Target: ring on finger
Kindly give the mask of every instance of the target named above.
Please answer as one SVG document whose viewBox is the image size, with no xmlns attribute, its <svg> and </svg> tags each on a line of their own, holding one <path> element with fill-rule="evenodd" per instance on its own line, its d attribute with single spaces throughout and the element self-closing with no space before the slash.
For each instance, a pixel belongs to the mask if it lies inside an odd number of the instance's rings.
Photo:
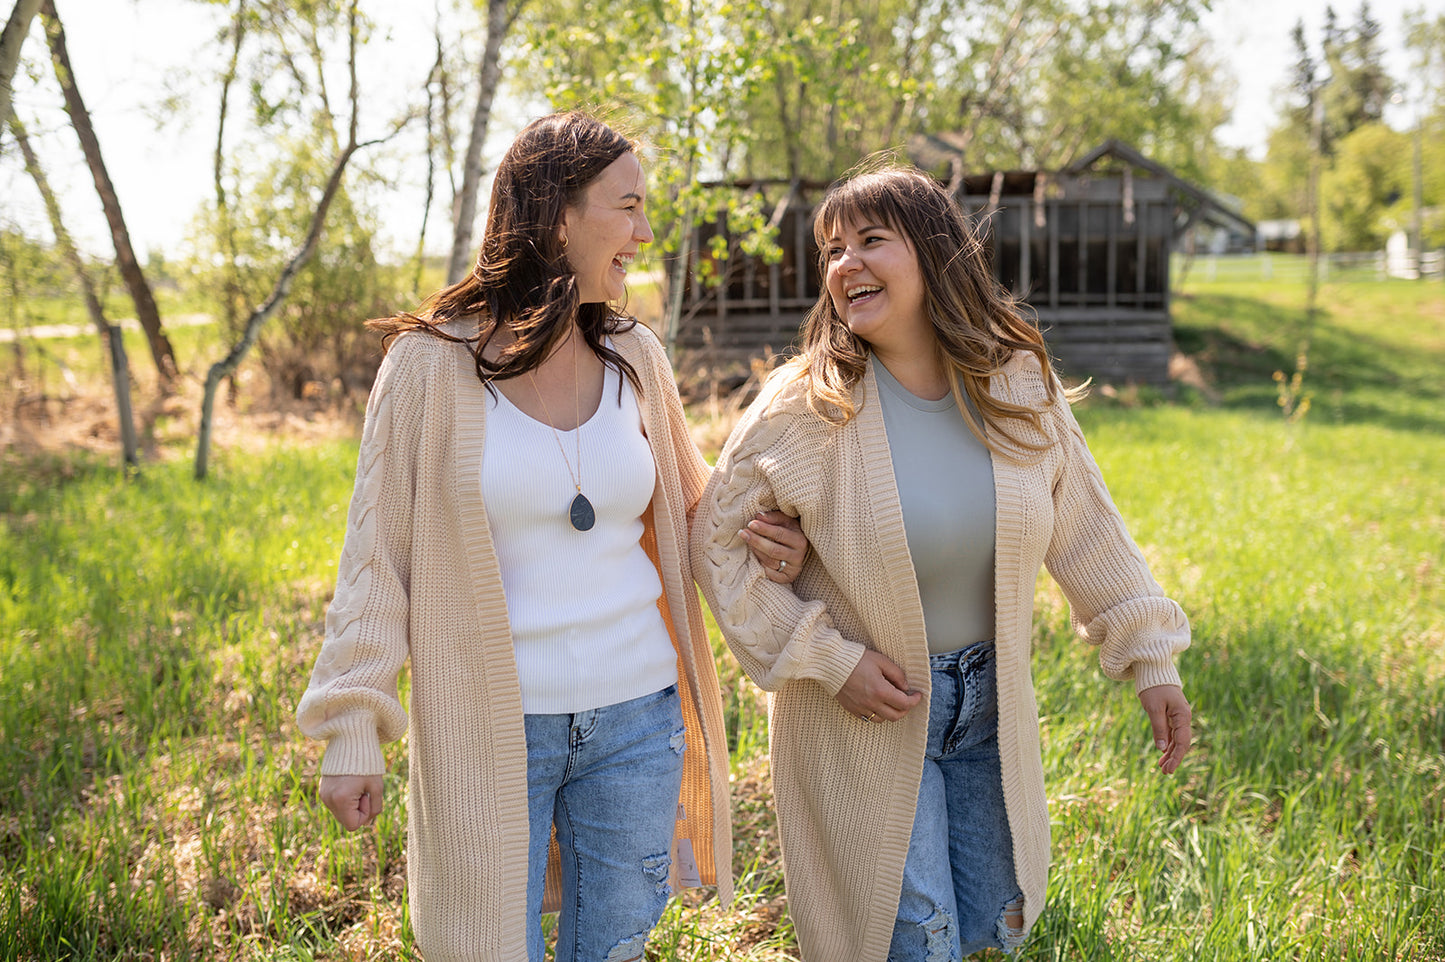
<svg viewBox="0 0 1445 962">
<path fill-rule="evenodd" d="M 876 722 L 880 720 L 875 712 L 870 711 L 869 715 L 867 717 L 868 722 Z"/>
<path fill-rule="evenodd" d="M 785 571 L 788 566 L 788 562 L 786 560 L 780 559 L 776 570 L 780 572 Z"/>
</svg>

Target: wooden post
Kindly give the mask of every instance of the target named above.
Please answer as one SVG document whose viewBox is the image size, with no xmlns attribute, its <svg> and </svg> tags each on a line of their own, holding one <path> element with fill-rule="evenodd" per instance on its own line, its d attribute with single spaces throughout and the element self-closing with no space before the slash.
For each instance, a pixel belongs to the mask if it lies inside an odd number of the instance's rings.
<svg viewBox="0 0 1445 962">
<path fill-rule="evenodd" d="M 1107 307 L 1114 308 L 1117 304 L 1117 260 L 1118 214 L 1111 212 L 1107 222 L 1106 237 L 1106 283 L 1105 302 Z"/>
<path fill-rule="evenodd" d="M 1021 297 L 1027 297 L 1031 284 L 1031 243 L 1030 222 L 1032 214 L 1032 205 L 1030 200 L 1023 198 L 1020 212 L 1020 227 L 1019 231 L 1020 249 L 1019 275 L 1014 290 L 1015 295 Z"/>
<path fill-rule="evenodd" d="M 117 404 L 124 462 L 133 470 L 139 464 L 137 440 L 131 403 L 128 361 L 123 341 L 122 330 L 119 325 L 111 324 L 107 326 L 114 390 Z"/>
<path fill-rule="evenodd" d="M 1054 210 L 1048 220 L 1047 235 L 1048 239 L 1049 305 L 1051 309 L 1058 309 L 1060 305 L 1059 300 L 1059 242 L 1060 202 L 1053 202 Z"/>
</svg>

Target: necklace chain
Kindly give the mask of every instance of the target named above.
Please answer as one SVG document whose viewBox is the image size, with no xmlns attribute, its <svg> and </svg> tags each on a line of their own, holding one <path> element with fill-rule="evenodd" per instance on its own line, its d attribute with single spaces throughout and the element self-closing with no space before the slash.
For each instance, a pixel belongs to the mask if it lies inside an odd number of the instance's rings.
<svg viewBox="0 0 1445 962">
<path fill-rule="evenodd" d="M 551 417 L 550 412 L 531 370 L 527 372 L 539 402 L 542 406 L 555 441 L 563 458 L 578 495 L 582 493 L 581 481 L 582 471 L 582 462 L 580 450 L 580 388 L 578 384 L 579 375 L 576 364 L 577 352 L 574 332 L 572 336 L 574 369 L 573 376 L 574 383 L 575 435 L 577 469 L 574 473 Z"/>
<path fill-rule="evenodd" d="M 575 430 L 577 470 L 573 475 L 571 463 L 566 457 L 565 451 L 542 394 L 538 388 L 531 370 L 527 372 L 557 444 L 573 480 L 577 493 L 569 506 L 568 515 L 572 527 L 579 532 L 585 532 L 592 528 L 596 520 L 595 508 L 583 493 L 581 484 L 582 464 L 580 445 L 580 390 L 576 342 L 574 338 L 573 349 L 574 404 L 576 421 Z M 578 336 L 574 330 L 572 337 Z"/>
</svg>

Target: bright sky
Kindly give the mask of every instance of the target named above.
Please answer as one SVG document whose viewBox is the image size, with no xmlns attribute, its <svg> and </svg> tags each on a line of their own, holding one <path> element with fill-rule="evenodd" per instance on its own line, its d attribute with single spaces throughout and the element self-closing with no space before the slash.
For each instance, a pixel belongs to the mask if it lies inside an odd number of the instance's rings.
<svg viewBox="0 0 1445 962">
<path fill-rule="evenodd" d="M 198 53 L 214 57 L 206 43 L 227 8 L 184 0 L 55 0 L 64 20 L 79 86 L 89 108 L 137 250 L 173 250 L 181 242 L 195 210 L 209 196 L 216 93 L 212 84 L 158 128 L 154 105 L 174 91 L 198 89 L 191 71 L 206 76 L 214 65 L 194 60 Z M 1278 99 L 1277 88 L 1284 83 L 1294 56 L 1289 36 L 1293 24 L 1303 17 L 1310 41 L 1317 42 L 1326 3 L 1321 0 L 1215 0 L 1205 22 L 1222 61 L 1239 81 L 1232 121 L 1219 132 L 1223 142 L 1261 156 Z M 82 247 L 99 255 L 108 251 L 108 236 L 88 173 L 63 118 L 38 116 L 39 105 L 27 79 L 18 77 L 16 103 L 42 149 L 72 229 Z M 428 17 L 415 16 L 415 0 L 368 2 L 367 9 L 392 21 L 363 53 L 374 61 L 362 69 L 363 92 L 374 97 L 422 83 L 432 55 Z M 7 157 L 0 179 L 4 221 L 18 221 L 32 234 L 47 235 L 44 212 L 30 182 Z M 1400 24 L 1404 11 L 1422 6 L 1432 14 L 1445 11 L 1445 0 L 1371 0 L 1371 13 L 1382 23 L 1389 67 L 1398 78 L 1407 72 Z M 401 249 L 410 249 L 420 225 L 421 185 L 401 184 L 394 207 L 386 212 L 387 232 Z M 496 143 L 504 143 L 525 119 L 508 116 L 501 101 L 493 128 Z M 444 199 L 433 213 L 430 248 L 445 245 L 448 217 Z M 32 60 L 45 55 L 37 24 L 25 48 Z M 1335 7 L 1342 22 L 1354 22 L 1358 1 L 1346 0 Z M 397 49 L 420 51 L 408 58 L 394 57 Z"/>
<path fill-rule="evenodd" d="M 1346 26 L 1355 23 L 1361 0 L 1338 0 L 1332 4 L 1321 0 L 1213 0 L 1212 9 L 1202 23 L 1213 39 L 1220 59 L 1229 66 L 1238 83 L 1232 120 L 1218 132 L 1222 144 L 1247 148 L 1253 157 L 1263 157 L 1267 134 L 1276 117 L 1277 89 L 1286 82 L 1296 56 L 1290 35 L 1296 22 L 1304 20 L 1307 40 L 1316 51 L 1326 8 L 1332 5 L 1339 21 Z M 1370 15 L 1382 25 L 1387 67 L 1396 79 L 1407 77 L 1409 62 L 1404 46 L 1402 23 L 1405 12 L 1422 8 L 1432 14 L 1445 13 L 1445 0 L 1369 0 Z"/>
</svg>

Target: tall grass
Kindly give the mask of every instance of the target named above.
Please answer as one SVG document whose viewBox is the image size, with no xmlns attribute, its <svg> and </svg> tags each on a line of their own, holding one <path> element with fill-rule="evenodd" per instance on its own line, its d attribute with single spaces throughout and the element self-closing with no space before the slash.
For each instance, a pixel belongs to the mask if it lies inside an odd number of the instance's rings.
<svg viewBox="0 0 1445 962">
<path fill-rule="evenodd" d="M 1126 406 L 1099 393 L 1079 413 L 1112 492 L 1163 585 L 1190 612 L 1196 639 L 1181 665 L 1196 712 L 1196 749 L 1172 778 L 1157 772 L 1145 720 L 1130 690 L 1102 678 L 1092 652 L 1072 635 L 1058 591 L 1041 577 L 1035 664 L 1054 834 L 1049 902 L 1022 959 L 1276 960 L 1445 959 L 1445 414 L 1445 295 L 1425 285 L 1359 283 L 1327 287 L 1328 311 L 1305 332 L 1299 289 L 1275 283 L 1192 284 L 1176 304 L 1179 338 L 1203 366 L 1214 391 Z M 405 752 L 390 745 L 386 809 L 374 832 L 345 837 L 314 798 L 318 747 L 297 735 L 291 716 L 314 657 L 335 570 L 356 453 L 353 439 L 227 456 L 209 483 L 194 484 L 185 463 L 155 463 L 130 484 L 98 461 L 80 457 L 0 461 L 0 959 L 373 959 L 410 957 L 404 896 Z M 793 959 L 770 803 L 764 703 L 718 643 L 733 749 L 736 902 L 729 910 L 696 893 L 675 900 L 652 942 L 652 959 Z M 1290 366 L 1307 332 L 1312 411 L 1295 425 L 1280 417 L 1272 371 Z"/>
</svg>

